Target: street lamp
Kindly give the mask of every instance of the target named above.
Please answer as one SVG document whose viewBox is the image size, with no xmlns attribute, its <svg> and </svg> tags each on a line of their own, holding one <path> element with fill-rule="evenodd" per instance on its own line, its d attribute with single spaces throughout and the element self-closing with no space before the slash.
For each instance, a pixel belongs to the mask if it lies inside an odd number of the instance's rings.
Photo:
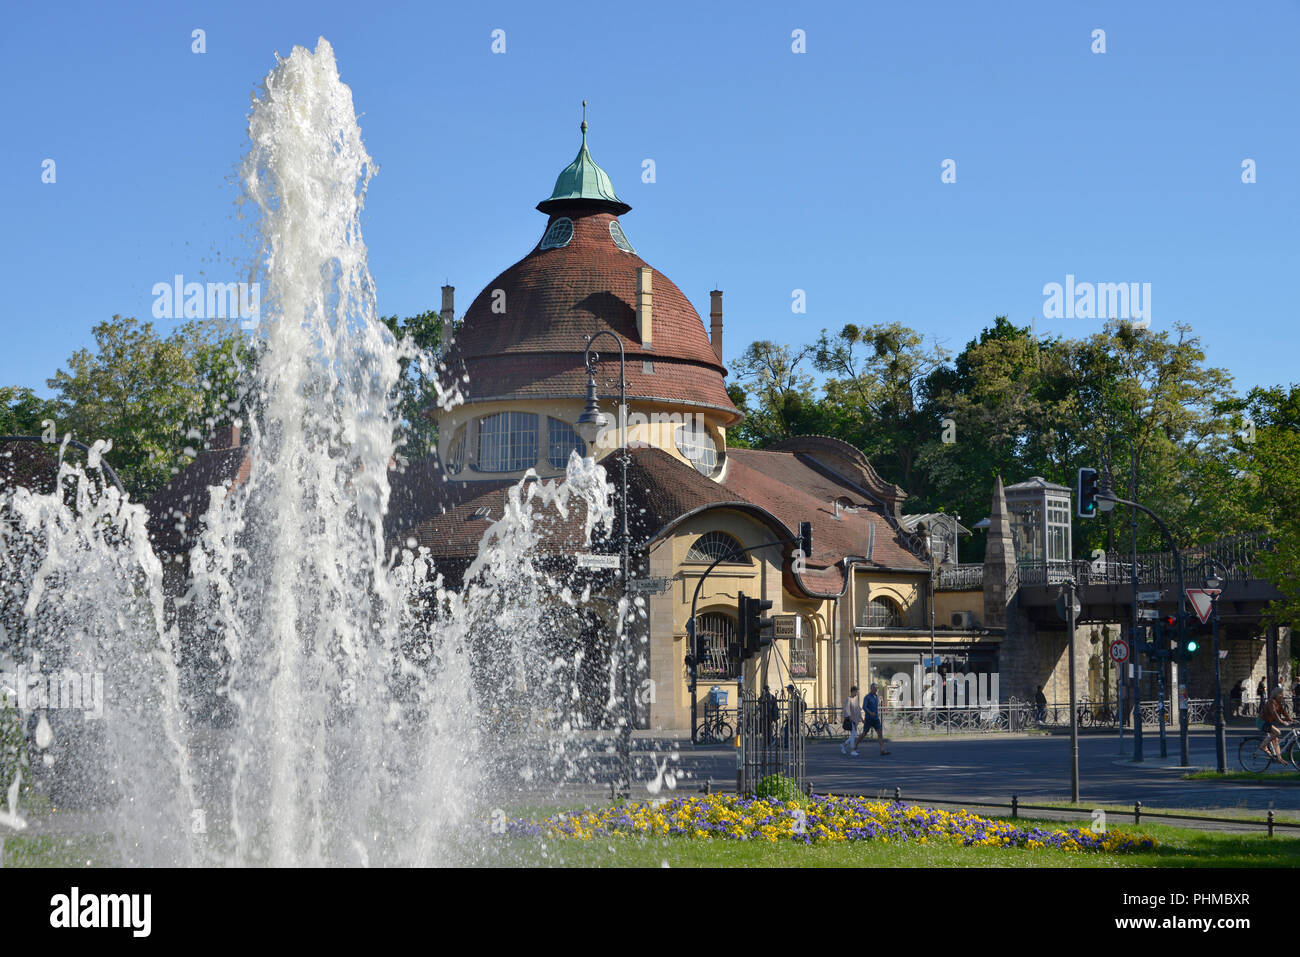
<svg viewBox="0 0 1300 957">
<path fill-rule="evenodd" d="M 629 457 L 626 432 L 626 360 L 622 340 L 608 329 L 587 338 L 584 362 L 588 377 L 586 403 L 582 414 L 577 421 L 575 429 L 591 449 L 608 428 L 611 419 L 600 409 L 596 380 L 596 369 L 601 356 L 591 348 L 601 336 L 610 336 L 618 346 L 620 359 L 619 411 L 621 486 L 619 535 L 621 551 L 620 573 L 624 622 L 619 649 L 623 716 L 619 739 L 619 752 L 622 782 L 620 788 L 624 796 L 630 796 L 631 782 L 632 689 L 631 685 L 630 610 L 628 496 L 627 474 Z"/>
<path fill-rule="evenodd" d="M 1197 570 L 1208 565 L 1209 569 L 1204 579 L 1204 589 L 1211 594 L 1212 644 L 1215 688 L 1214 697 L 1216 765 L 1218 773 L 1226 773 L 1226 747 L 1221 684 L 1221 672 L 1219 654 L 1219 618 L 1217 608 L 1221 590 L 1227 575 L 1226 569 L 1218 560 L 1206 557 L 1196 566 Z"/>
</svg>

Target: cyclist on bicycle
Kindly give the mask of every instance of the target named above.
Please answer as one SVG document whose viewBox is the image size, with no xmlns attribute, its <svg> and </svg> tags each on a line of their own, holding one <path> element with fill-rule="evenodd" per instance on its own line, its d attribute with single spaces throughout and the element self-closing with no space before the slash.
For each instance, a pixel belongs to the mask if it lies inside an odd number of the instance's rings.
<svg viewBox="0 0 1300 957">
<path fill-rule="evenodd" d="M 1263 746 L 1266 751 L 1280 763 L 1285 763 L 1280 751 L 1279 741 L 1282 726 L 1291 724 L 1291 716 L 1285 704 L 1283 688 L 1276 686 L 1261 713 L 1260 721 L 1261 729 L 1266 733 L 1266 740 Z"/>
</svg>

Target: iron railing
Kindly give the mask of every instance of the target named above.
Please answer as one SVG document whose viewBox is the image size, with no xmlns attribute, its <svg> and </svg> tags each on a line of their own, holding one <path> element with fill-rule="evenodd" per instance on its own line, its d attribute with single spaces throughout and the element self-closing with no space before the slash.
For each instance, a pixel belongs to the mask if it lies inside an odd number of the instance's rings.
<svg viewBox="0 0 1300 957">
<path fill-rule="evenodd" d="M 740 700 L 739 729 L 742 748 L 738 786 L 745 793 L 755 794 L 763 779 L 776 775 L 792 779 L 801 792 L 805 787 L 806 771 L 806 746 L 804 722 L 807 710 L 803 697 L 797 693 L 789 694 L 783 691 L 779 695 L 746 693 Z"/>
</svg>

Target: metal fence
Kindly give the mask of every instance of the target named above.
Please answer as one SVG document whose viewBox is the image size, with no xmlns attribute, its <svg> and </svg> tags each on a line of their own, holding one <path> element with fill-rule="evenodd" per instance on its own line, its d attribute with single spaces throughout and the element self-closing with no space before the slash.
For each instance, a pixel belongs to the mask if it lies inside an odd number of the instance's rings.
<svg viewBox="0 0 1300 957">
<path fill-rule="evenodd" d="M 798 789 L 804 790 L 806 777 L 806 749 L 805 720 L 807 708 L 802 696 L 797 693 L 791 694 L 783 691 L 779 695 L 746 693 L 741 699 L 738 720 L 738 729 L 741 745 L 738 787 L 744 793 L 755 793 L 763 779 L 776 775 L 792 779 Z"/>
<path fill-rule="evenodd" d="M 1039 709 L 1033 702 L 1012 698 L 995 706 L 954 708 L 889 708 L 882 714 L 886 737 L 927 734 L 1010 733 L 1049 729 L 1067 729 L 1070 723 L 1069 703 L 1049 704 Z M 841 709 L 837 707 L 805 707 L 801 723 L 801 748 L 807 740 L 826 739 L 842 740 L 848 734 L 841 727 Z M 699 744 L 733 744 L 741 725 L 736 709 L 710 709 L 706 705 L 697 735 Z M 1078 722 L 1081 729 L 1116 729 L 1119 716 L 1114 703 L 1083 701 L 1078 706 Z M 1189 725 L 1210 726 L 1213 722 L 1213 699 L 1189 699 Z M 1147 699 L 1142 704 L 1143 727 L 1156 727 L 1159 723 L 1159 702 Z M 788 706 L 783 695 L 777 697 L 779 708 L 778 730 L 784 742 Z M 1170 700 L 1164 702 L 1166 726 L 1176 728 L 1179 719 Z M 1132 727 L 1131 708 L 1126 708 L 1125 727 Z M 771 752 L 765 737 L 759 752 Z M 761 728 L 755 723 L 753 734 Z"/>
</svg>

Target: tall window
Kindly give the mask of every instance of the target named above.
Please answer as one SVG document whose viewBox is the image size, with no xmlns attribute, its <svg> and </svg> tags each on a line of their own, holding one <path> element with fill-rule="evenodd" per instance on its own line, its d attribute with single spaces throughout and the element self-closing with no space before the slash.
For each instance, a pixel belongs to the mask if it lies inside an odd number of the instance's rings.
<svg viewBox="0 0 1300 957">
<path fill-rule="evenodd" d="M 717 442 L 704 426 L 684 425 L 678 428 L 675 435 L 677 448 L 701 474 L 710 475 L 716 470 L 718 451 Z"/>
<path fill-rule="evenodd" d="M 1047 561 L 1058 563 L 1067 562 L 1070 558 L 1070 545 L 1069 540 L 1071 519 L 1068 501 L 1047 499 Z"/>
<path fill-rule="evenodd" d="M 869 628 L 895 628 L 901 626 L 902 618 L 901 611 L 897 603 L 887 598 L 875 598 L 870 601 L 863 612 L 861 626 Z"/>
<path fill-rule="evenodd" d="M 556 469 L 567 469 L 570 453 L 576 451 L 581 457 L 586 455 L 586 445 L 569 423 L 548 416 L 548 463 Z"/>
<path fill-rule="evenodd" d="M 815 654 L 816 644 L 813 633 L 812 623 L 806 616 L 801 622 L 799 637 L 791 641 L 789 652 L 790 656 L 789 665 L 791 677 L 810 678 L 816 677 L 816 661 Z"/>
<path fill-rule="evenodd" d="M 739 663 L 731 654 L 736 636 L 736 620 L 726 613 L 711 612 L 698 615 L 696 629 L 700 659 L 698 667 L 698 676 L 707 679 L 731 679 L 739 675 Z"/>
<path fill-rule="evenodd" d="M 532 467 L 537 463 L 538 445 L 538 417 L 536 413 L 504 412 L 479 420 L 479 451 L 477 467 L 480 472 L 512 472 Z"/>
<path fill-rule="evenodd" d="M 685 560 L 689 562 L 711 562 L 735 554 L 730 560 L 739 563 L 749 563 L 748 556 L 739 553 L 743 546 L 736 538 L 723 532 L 713 531 L 700 536 L 692 545 L 688 551 Z"/>
<path fill-rule="evenodd" d="M 462 425 L 457 429 L 450 442 L 445 467 L 446 474 L 455 474 L 461 471 L 464 465 L 464 456 L 466 440 L 466 426 Z"/>
</svg>

